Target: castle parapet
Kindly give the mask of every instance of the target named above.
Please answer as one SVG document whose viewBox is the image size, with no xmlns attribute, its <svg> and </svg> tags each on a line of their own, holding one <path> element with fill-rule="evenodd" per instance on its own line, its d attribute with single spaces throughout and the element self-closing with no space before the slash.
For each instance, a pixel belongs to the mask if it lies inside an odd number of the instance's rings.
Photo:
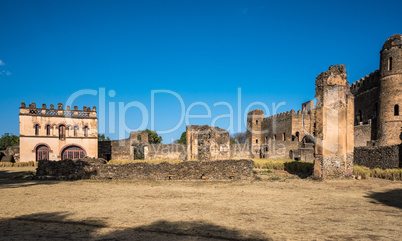
<svg viewBox="0 0 402 241">
<path fill-rule="evenodd" d="M 95 118 L 97 117 L 96 112 L 96 107 L 94 106 L 92 110 L 88 107 L 84 106 L 82 110 L 78 110 L 78 106 L 74 106 L 74 111 L 70 110 L 70 106 L 67 106 L 66 110 L 63 109 L 63 105 L 62 103 L 58 103 L 56 111 L 53 106 L 55 105 L 51 104 L 49 110 L 46 106 L 46 104 L 42 104 L 41 108 L 36 108 L 36 103 L 32 103 L 28 105 L 28 107 L 27 108 L 25 102 L 21 103 L 20 111 L 20 115 L 24 115 L 45 116 L 52 117 L 57 116 L 61 117 L 80 118 Z"/>
</svg>

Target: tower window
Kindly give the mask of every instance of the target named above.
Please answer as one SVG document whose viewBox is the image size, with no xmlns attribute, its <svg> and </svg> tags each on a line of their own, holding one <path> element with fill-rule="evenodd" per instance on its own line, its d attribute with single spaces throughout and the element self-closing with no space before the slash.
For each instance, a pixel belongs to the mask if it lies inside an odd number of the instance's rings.
<svg viewBox="0 0 402 241">
<path fill-rule="evenodd" d="M 399 105 L 395 105 L 394 108 L 394 114 L 395 116 L 399 116 Z"/>
<path fill-rule="evenodd" d="M 258 125 L 258 120 L 256 120 L 256 124 Z"/>
<path fill-rule="evenodd" d="M 283 133 L 283 141 L 286 141 L 286 135 L 287 134 Z"/>
<path fill-rule="evenodd" d="M 77 126 L 74 126 L 73 132 L 74 136 L 77 136 L 78 128 Z"/>
<path fill-rule="evenodd" d="M 392 57 L 389 57 L 388 62 L 388 69 L 389 71 L 392 70 Z"/>
<path fill-rule="evenodd" d="M 65 132 L 66 128 L 64 125 L 60 125 L 59 128 L 59 139 L 61 140 L 65 140 L 66 136 Z"/>
<path fill-rule="evenodd" d="M 258 139 L 256 139 L 256 144 L 258 144 Z"/>
<path fill-rule="evenodd" d="M 273 135 L 273 140 L 276 140 L 276 135 Z"/>
<path fill-rule="evenodd" d="M 50 125 L 46 125 L 46 135 L 48 135 L 49 137 L 50 133 Z"/>
<path fill-rule="evenodd" d="M 39 132 L 40 128 L 39 124 L 35 124 L 34 128 L 35 130 L 35 135 L 39 135 Z"/>
<path fill-rule="evenodd" d="M 85 126 L 83 130 L 84 132 L 84 136 L 87 137 L 88 135 L 88 128 L 89 130 L 88 126 Z"/>
</svg>

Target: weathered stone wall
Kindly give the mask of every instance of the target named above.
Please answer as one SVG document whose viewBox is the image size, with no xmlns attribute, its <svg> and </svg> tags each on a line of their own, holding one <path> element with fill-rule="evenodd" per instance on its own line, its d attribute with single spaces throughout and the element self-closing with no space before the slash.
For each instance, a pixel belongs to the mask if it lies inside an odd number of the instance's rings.
<svg viewBox="0 0 402 241">
<path fill-rule="evenodd" d="M 261 158 L 272 159 L 290 159 L 291 157 L 291 151 L 300 147 L 300 143 L 296 141 L 278 141 L 268 140 L 268 144 L 261 145 Z"/>
<path fill-rule="evenodd" d="M 112 151 L 111 146 L 111 141 L 99 141 L 98 144 L 98 157 L 107 160 L 111 160 L 111 155 Z"/>
<path fill-rule="evenodd" d="M 186 145 L 182 144 L 152 144 L 144 147 L 145 151 L 144 149 L 145 154 L 144 156 L 145 160 L 159 159 L 178 160 L 185 160 L 186 158 Z"/>
<path fill-rule="evenodd" d="M 19 162 L 20 158 L 20 152 L 19 145 L 15 146 L 10 146 L 5 149 L 7 150 L 1 150 L 0 153 L 0 161 L 3 162 Z"/>
<path fill-rule="evenodd" d="M 354 146 L 357 147 L 363 146 L 367 146 L 367 142 L 371 141 L 372 130 L 371 119 L 368 124 L 363 124 L 361 121 L 358 126 L 354 126 L 355 137 L 354 140 Z"/>
<path fill-rule="evenodd" d="M 230 136 L 227 130 L 222 129 L 217 127 L 213 127 L 206 125 L 199 126 L 197 125 L 190 125 L 186 127 L 186 134 L 187 160 L 199 160 L 203 161 L 216 160 L 226 159 L 230 158 Z"/>
<path fill-rule="evenodd" d="M 121 140 L 115 140 L 111 141 L 111 159 L 114 160 L 134 160 L 134 155 L 132 146 L 130 144 L 130 139 L 125 139 Z"/>
<path fill-rule="evenodd" d="M 133 163 L 121 165 L 112 165 L 106 164 L 101 160 L 93 160 L 92 162 L 85 160 L 64 160 L 62 161 L 41 161 L 38 163 L 37 176 L 40 179 L 52 178 L 62 180 L 73 180 L 94 178 L 97 179 L 116 179 L 159 180 L 190 180 L 194 179 L 205 180 L 251 180 L 254 178 L 253 173 L 253 161 L 249 160 L 222 160 L 205 162 L 193 161 L 185 161 L 180 163 L 172 164 L 165 162 L 159 164 L 141 163 Z"/>
<path fill-rule="evenodd" d="M 250 148 L 248 143 L 243 143 L 245 144 L 230 144 L 230 158 L 237 159 L 242 159 L 255 158 L 253 154 L 250 152 Z"/>
<path fill-rule="evenodd" d="M 394 145 L 392 146 L 386 146 L 364 147 L 356 147 L 354 151 L 354 160 L 355 164 L 372 168 L 380 168 L 384 169 L 389 168 L 402 168 L 402 145 Z"/>
</svg>

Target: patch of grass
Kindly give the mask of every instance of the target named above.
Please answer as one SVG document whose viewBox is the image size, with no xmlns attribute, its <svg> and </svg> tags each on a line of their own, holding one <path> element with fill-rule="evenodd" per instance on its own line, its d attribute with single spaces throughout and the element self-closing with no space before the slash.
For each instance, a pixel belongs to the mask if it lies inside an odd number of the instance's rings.
<svg viewBox="0 0 402 241">
<path fill-rule="evenodd" d="M 310 175 L 313 171 L 313 163 L 299 161 L 295 161 L 291 159 L 253 159 L 254 163 L 254 168 L 260 169 L 277 170 L 284 170 L 290 172 L 310 173 Z"/>
<path fill-rule="evenodd" d="M 0 167 L 37 167 L 38 165 L 38 163 L 33 161 L 28 161 L 30 162 L 14 162 L 16 163 L 8 162 L 0 162 Z"/>
<path fill-rule="evenodd" d="M 142 163 L 146 162 L 147 163 L 158 164 L 163 162 L 174 163 L 179 163 L 184 161 L 179 159 L 175 160 L 165 159 L 154 159 L 152 160 L 111 160 L 106 163 L 109 164 L 116 164 L 121 165 L 119 164 L 137 163 Z"/>
<path fill-rule="evenodd" d="M 380 178 L 390 180 L 395 180 L 402 181 L 402 170 L 401 168 L 389 169 L 383 169 L 377 168 L 371 169 L 367 167 L 356 165 L 354 165 L 354 169 L 353 172 L 355 176 L 361 176 L 362 179 L 368 179 L 369 177 Z"/>
</svg>

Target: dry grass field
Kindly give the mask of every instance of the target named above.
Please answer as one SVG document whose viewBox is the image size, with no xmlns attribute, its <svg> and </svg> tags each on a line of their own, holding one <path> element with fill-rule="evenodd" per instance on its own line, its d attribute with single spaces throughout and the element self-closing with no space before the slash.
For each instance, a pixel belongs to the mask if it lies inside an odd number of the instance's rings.
<svg viewBox="0 0 402 241">
<path fill-rule="evenodd" d="M 402 240 L 402 182 L 375 179 L 365 180 L 315 181 L 307 179 L 300 179 L 283 171 L 263 172 L 259 174 L 261 181 L 233 181 L 223 182 L 201 181 L 102 181 L 85 180 L 69 182 L 47 181 L 34 181 L 29 178 L 29 172 L 36 170 L 32 167 L 8 168 L 2 167 L 0 171 L 0 240 L 7 240 Z"/>
</svg>

